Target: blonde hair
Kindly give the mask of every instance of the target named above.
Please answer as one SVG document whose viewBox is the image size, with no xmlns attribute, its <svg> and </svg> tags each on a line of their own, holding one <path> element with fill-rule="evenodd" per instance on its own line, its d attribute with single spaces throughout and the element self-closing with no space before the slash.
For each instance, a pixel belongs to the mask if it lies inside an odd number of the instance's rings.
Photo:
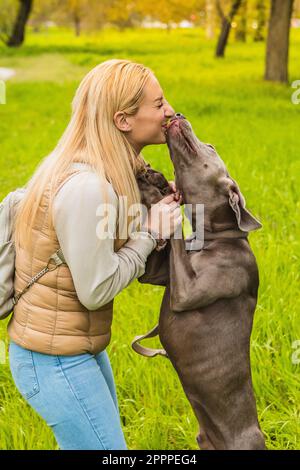
<svg viewBox="0 0 300 470">
<path fill-rule="evenodd" d="M 135 175 L 147 165 L 141 154 L 137 155 L 123 132 L 116 127 L 113 117 L 117 111 L 121 111 L 130 116 L 135 115 L 144 96 L 143 87 L 153 71 L 143 65 L 126 60 L 113 59 L 103 62 L 95 67 L 84 77 L 79 86 L 72 102 L 72 115 L 68 125 L 57 145 L 51 153 L 43 159 L 30 179 L 25 186 L 26 194 L 19 206 L 15 221 L 15 230 L 14 234 L 16 246 L 26 247 L 30 240 L 30 236 L 41 200 L 46 188 L 50 182 L 49 213 L 49 220 L 51 220 L 51 210 L 54 197 L 54 191 L 57 184 L 66 174 L 73 162 L 80 162 L 89 164 L 99 176 L 99 185 L 104 186 L 101 180 L 104 176 L 111 184 L 117 196 L 127 196 L 128 209 L 133 204 L 140 203 L 140 194 Z M 115 250 L 119 249 L 127 240 L 116 238 L 115 243 Z M 107 191 L 103 190 L 104 198 L 107 203 Z M 130 221 L 130 215 L 125 222 L 128 228 Z"/>
</svg>

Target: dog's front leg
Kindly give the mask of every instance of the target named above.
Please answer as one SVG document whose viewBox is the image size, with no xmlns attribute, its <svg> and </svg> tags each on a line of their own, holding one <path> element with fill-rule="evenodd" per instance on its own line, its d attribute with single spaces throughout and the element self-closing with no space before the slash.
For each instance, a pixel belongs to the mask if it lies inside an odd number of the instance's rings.
<svg viewBox="0 0 300 470">
<path fill-rule="evenodd" d="M 185 240 L 171 238 L 170 269 L 170 308 L 175 312 L 181 312 L 204 307 L 212 303 L 221 298 L 232 298 L 238 296 L 243 291 L 247 289 L 248 279 L 247 267 L 242 265 L 238 259 L 235 263 L 231 258 L 227 258 L 220 253 L 217 253 L 213 250 L 206 250 L 204 249 L 199 252 L 187 252 L 185 249 Z"/>
<path fill-rule="evenodd" d="M 144 274 L 138 278 L 138 282 L 145 284 L 150 284 L 155 285 L 166 286 L 169 282 L 169 258 L 170 246 L 169 241 L 167 245 L 163 250 L 159 251 L 153 250 L 149 256 L 146 263 L 145 270 Z"/>
<path fill-rule="evenodd" d="M 171 247 L 170 256 L 170 306 L 173 311 L 182 311 L 186 301 L 195 273 L 188 258 L 188 254 L 185 248 L 185 241 L 182 233 L 182 237 L 178 239 L 171 238 L 170 243 Z"/>
</svg>

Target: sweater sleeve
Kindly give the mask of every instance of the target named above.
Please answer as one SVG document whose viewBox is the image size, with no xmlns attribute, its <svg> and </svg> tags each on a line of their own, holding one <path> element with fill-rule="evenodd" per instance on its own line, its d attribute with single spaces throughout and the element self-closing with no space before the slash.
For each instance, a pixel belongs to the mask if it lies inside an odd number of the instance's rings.
<svg viewBox="0 0 300 470">
<path fill-rule="evenodd" d="M 71 177 L 60 189 L 55 196 L 53 204 L 53 220 L 54 226 L 60 246 L 71 273 L 79 301 L 89 310 L 95 310 L 111 301 L 118 293 L 135 279 L 144 274 L 146 261 L 149 255 L 156 246 L 156 242 L 149 232 L 135 232 L 135 237 L 128 240 L 118 251 L 114 251 L 114 236 L 103 236 L 105 231 L 98 214 L 100 205 L 104 202 L 102 192 L 103 184 L 108 189 L 109 217 L 109 232 L 115 234 L 118 214 L 119 200 L 112 186 L 104 177 L 102 181 L 95 172 L 89 171 L 83 171 Z"/>
</svg>

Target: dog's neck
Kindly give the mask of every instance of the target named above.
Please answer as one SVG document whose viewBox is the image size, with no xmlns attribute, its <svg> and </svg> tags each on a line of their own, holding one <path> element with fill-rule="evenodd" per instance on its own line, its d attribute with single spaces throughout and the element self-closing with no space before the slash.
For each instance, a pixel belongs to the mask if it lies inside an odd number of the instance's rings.
<svg viewBox="0 0 300 470">
<path fill-rule="evenodd" d="M 211 240 L 221 238 L 245 238 L 248 236 L 248 232 L 240 230 L 235 216 L 229 204 L 229 201 L 225 199 L 212 205 L 210 201 L 204 202 L 202 194 L 198 199 L 195 194 L 189 195 L 188 191 L 184 191 L 184 203 L 188 209 L 186 214 L 191 224 L 193 234 L 192 237 L 196 237 L 204 238 L 204 240 Z M 196 209 L 196 203 L 199 204 L 199 213 Z M 198 200 L 198 203 L 194 202 Z"/>
</svg>

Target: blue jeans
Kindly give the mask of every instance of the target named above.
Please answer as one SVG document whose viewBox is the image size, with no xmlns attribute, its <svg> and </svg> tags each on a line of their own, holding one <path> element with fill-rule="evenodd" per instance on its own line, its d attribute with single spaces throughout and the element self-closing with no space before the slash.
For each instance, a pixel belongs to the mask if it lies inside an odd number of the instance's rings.
<svg viewBox="0 0 300 470">
<path fill-rule="evenodd" d="M 49 355 L 33 351 L 22 347 L 10 340 L 9 347 L 9 361 L 11 373 L 16 386 L 23 397 L 30 405 L 46 422 L 52 429 L 58 444 L 61 450 L 127 450 L 126 444 L 121 425 L 114 379 L 108 355 L 105 349 L 96 355 L 88 353 L 70 356 L 62 355 Z"/>
</svg>

